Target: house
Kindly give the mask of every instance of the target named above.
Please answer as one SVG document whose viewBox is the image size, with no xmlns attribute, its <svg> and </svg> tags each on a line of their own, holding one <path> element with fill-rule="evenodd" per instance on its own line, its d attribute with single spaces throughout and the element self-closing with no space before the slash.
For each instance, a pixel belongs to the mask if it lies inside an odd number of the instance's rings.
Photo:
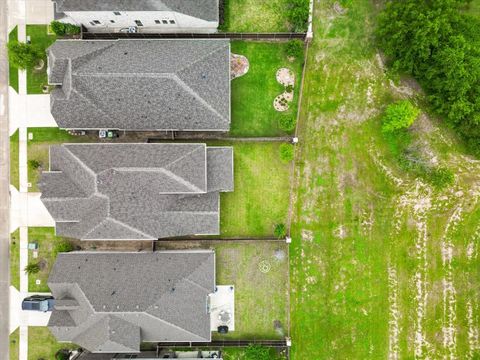
<svg viewBox="0 0 480 360">
<path fill-rule="evenodd" d="M 41 199 L 55 221 L 57 235 L 85 240 L 153 240 L 170 237 L 219 234 L 220 206 L 220 192 L 233 191 L 233 149 L 229 147 L 211 147 L 204 144 L 180 143 L 171 144 L 91 143 L 87 144 L 63 144 L 50 147 L 50 170 L 42 173 L 39 185 L 42 192 Z"/>
<path fill-rule="evenodd" d="M 211 33 L 216 31 L 219 24 L 219 0 L 94 0 L 53 0 L 55 11 L 54 16 L 58 21 L 85 26 L 89 32 L 115 32 L 124 31 L 130 27 L 135 27 L 137 32 L 154 33 Z"/>
<path fill-rule="evenodd" d="M 129 39 L 108 41 L 60 40 L 48 48 L 48 83 L 56 86 L 51 95 L 50 101 L 51 113 L 61 129 L 110 129 L 144 131 L 230 131 L 230 40 L 218 39 L 209 40 L 203 39 L 180 39 L 136 40 Z"/>
<path fill-rule="evenodd" d="M 215 253 L 211 250 L 190 250 L 186 251 L 142 252 L 83 252 L 59 253 L 48 280 L 48 285 L 55 299 L 55 305 L 47 326 L 58 341 L 75 343 L 93 353 L 135 353 L 140 351 L 140 343 L 145 342 L 211 342 L 210 317 L 208 303 L 209 295 L 215 293 Z"/>
</svg>

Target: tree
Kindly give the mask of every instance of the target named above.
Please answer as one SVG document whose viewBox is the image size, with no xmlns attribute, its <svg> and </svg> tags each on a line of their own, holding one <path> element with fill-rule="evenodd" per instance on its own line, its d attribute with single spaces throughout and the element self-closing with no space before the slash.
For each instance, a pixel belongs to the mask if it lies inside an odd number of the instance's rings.
<svg viewBox="0 0 480 360">
<path fill-rule="evenodd" d="M 388 105 L 385 111 L 382 121 L 382 131 L 387 133 L 390 132 L 394 132 L 401 129 L 405 129 L 410 127 L 419 115 L 419 109 L 414 106 L 407 100 L 404 100 Z"/>
<path fill-rule="evenodd" d="M 274 234 L 276 238 L 281 239 L 279 238 L 284 238 L 286 235 L 286 228 L 285 224 L 281 223 L 277 224 L 276 224 L 274 228 Z"/>
<path fill-rule="evenodd" d="M 288 143 L 284 143 L 280 145 L 280 150 L 279 148 L 280 154 L 280 159 L 285 162 L 289 162 L 293 160 L 294 158 L 294 145 Z"/>
<path fill-rule="evenodd" d="M 480 84 L 480 19 L 462 11 L 468 1 L 462 0 L 443 0 L 427 1 L 407 0 L 397 1 L 389 0 L 379 18 L 377 36 L 379 45 L 387 56 L 393 69 L 409 73 L 417 79 L 425 90 L 434 109 L 459 131 L 472 144 L 479 143 L 468 139 L 480 137 Z"/>
<path fill-rule="evenodd" d="M 270 353 L 270 349 L 266 347 L 258 345 L 249 345 L 245 350 L 245 359 L 248 360 L 271 360 L 272 358 Z"/>
<path fill-rule="evenodd" d="M 41 58 L 41 52 L 30 44 L 28 44 L 16 41 L 9 41 L 7 46 L 8 48 L 8 52 L 9 62 L 14 66 L 19 69 L 23 70 L 36 65 Z"/>
<path fill-rule="evenodd" d="M 39 272 L 40 271 L 40 267 L 38 261 L 37 263 L 33 263 L 31 262 L 26 265 L 24 269 L 25 273 L 30 275 L 31 274 L 35 274 Z"/>
</svg>

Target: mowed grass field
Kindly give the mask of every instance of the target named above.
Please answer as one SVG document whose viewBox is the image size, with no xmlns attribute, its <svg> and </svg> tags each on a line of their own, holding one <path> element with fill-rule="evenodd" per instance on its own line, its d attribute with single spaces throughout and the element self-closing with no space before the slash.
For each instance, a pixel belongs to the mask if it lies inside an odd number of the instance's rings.
<svg viewBox="0 0 480 360">
<path fill-rule="evenodd" d="M 282 162 L 279 153 L 280 143 L 270 142 L 261 143 L 237 142 L 227 144 L 212 142 L 208 145 L 228 145 L 234 147 L 234 192 L 221 193 L 220 218 L 220 229 L 222 237 L 272 237 L 275 225 L 279 223 L 286 223 L 289 203 L 290 177 L 290 168 L 289 164 Z"/>
<path fill-rule="evenodd" d="M 296 171 L 295 211 L 292 227 L 291 267 L 292 359 L 478 359 L 480 355 L 479 333 L 480 319 L 480 264 L 478 255 L 480 232 L 479 219 L 480 161 L 467 156 L 455 136 L 424 109 L 411 130 L 417 148 L 433 161 L 455 172 L 455 184 L 451 187 L 438 191 L 400 168 L 380 130 L 380 117 L 386 105 L 397 99 L 408 98 L 421 105 L 424 100 L 407 81 L 393 82 L 386 75 L 386 68 L 373 43 L 373 33 L 378 9 L 368 0 L 350 1 L 346 14 L 340 15 L 333 10 L 334 0 L 315 2 L 315 36 L 309 52 L 299 137 L 300 141 Z"/>
<path fill-rule="evenodd" d="M 231 53 L 245 56 L 249 62 L 249 69 L 246 74 L 233 80 L 231 84 L 231 110 L 232 121 L 230 134 L 234 136 L 256 137 L 267 136 L 285 136 L 286 132 L 279 128 L 279 122 L 282 117 L 296 118 L 297 106 L 302 73 L 303 58 L 287 58 L 287 42 L 281 42 L 231 41 Z M 286 112 L 279 112 L 274 109 L 273 102 L 276 96 L 284 92 L 285 88 L 276 79 L 276 71 L 281 68 L 289 68 L 295 75 L 294 98 Z"/>
<path fill-rule="evenodd" d="M 46 360 L 55 359 L 55 355 L 58 350 L 63 349 L 78 349 L 78 346 L 74 344 L 57 342 L 55 338 L 47 327 L 28 327 L 28 360 L 35 360 L 44 359 Z"/>
<path fill-rule="evenodd" d="M 225 12 L 224 14 L 225 22 L 219 29 L 230 32 L 285 32 L 289 31 L 289 24 L 285 15 L 285 10 L 289 4 L 288 0 L 225 0 Z"/>
</svg>

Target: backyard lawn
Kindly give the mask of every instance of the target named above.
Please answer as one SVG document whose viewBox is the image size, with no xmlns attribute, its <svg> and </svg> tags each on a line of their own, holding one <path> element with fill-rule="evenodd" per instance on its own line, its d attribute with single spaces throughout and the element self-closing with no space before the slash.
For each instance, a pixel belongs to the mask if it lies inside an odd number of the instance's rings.
<svg viewBox="0 0 480 360">
<path fill-rule="evenodd" d="M 19 360 L 19 328 L 17 328 L 14 332 L 10 334 L 9 339 L 9 360 Z"/>
<path fill-rule="evenodd" d="M 11 64 L 9 64 L 9 84 L 18 94 L 19 88 L 19 80 L 18 69 Z M 11 41 L 18 41 L 18 28 L 16 25 L 9 34 L 8 40 Z"/>
<path fill-rule="evenodd" d="M 28 360 L 38 360 L 42 359 L 47 360 L 51 360 L 55 359 L 55 354 L 58 350 L 63 349 L 76 349 L 79 347 L 75 345 L 67 343 L 61 343 L 57 342 L 55 338 L 48 329 L 47 327 L 28 327 Z"/>
<path fill-rule="evenodd" d="M 217 242 L 213 245 L 216 253 L 216 284 L 221 285 L 235 285 L 235 330 L 224 337 L 215 333 L 216 338 L 230 339 L 235 338 L 251 340 L 256 339 L 280 339 L 287 335 L 288 290 L 287 286 L 288 280 L 287 244 L 282 242 L 254 241 L 249 243 Z"/>
<path fill-rule="evenodd" d="M 38 258 L 33 258 L 33 250 L 29 250 L 29 254 L 28 263 L 35 262 L 41 263 L 40 264 L 41 271 L 36 274 L 30 274 L 28 287 L 30 292 L 48 292 L 50 291 L 47 285 L 48 276 L 54 264 L 57 252 L 56 246 L 67 242 L 67 240 L 61 237 L 55 236 L 55 229 L 47 227 L 28 227 L 28 237 L 30 243 L 34 242 L 38 243 Z M 36 279 L 40 280 L 40 284 L 36 284 Z"/>
<path fill-rule="evenodd" d="M 271 0 L 267 1 L 251 0 L 225 0 L 225 12 L 224 16 L 225 22 L 219 29 L 229 32 L 287 32 L 290 31 L 285 9 L 288 8 L 289 0 Z"/>
<path fill-rule="evenodd" d="M 19 131 L 17 130 L 10 138 L 10 184 L 14 185 L 19 191 Z"/>
<path fill-rule="evenodd" d="M 234 191 L 229 193 L 221 193 L 221 237 L 272 237 L 274 226 L 278 223 L 285 223 L 289 204 L 289 182 L 290 176 L 289 165 L 282 162 L 279 157 L 279 143 L 250 143 L 234 142 Z M 212 143 L 209 145 L 223 145 L 225 144 Z"/>
<path fill-rule="evenodd" d="M 10 284 L 14 286 L 18 290 L 20 290 L 20 270 L 19 268 L 20 264 L 19 259 L 20 261 L 20 233 L 18 228 L 15 232 L 11 233 L 10 250 Z"/>
<path fill-rule="evenodd" d="M 28 191 L 35 192 L 39 191 L 37 184 L 41 172 L 49 169 L 49 146 L 53 144 L 60 144 L 66 142 L 77 142 L 88 141 L 85 136 L 74 136 L 65 131 L 58 128 L 28 128 L 27 131 L 33 135 L 32 139 L 28 141 L 27 149 L 28 163 L 28 182 L 32 184 Z"/>
<path fill-rule="evenodd" d="M 289 60 L 286 53 L 287 42 L 282 42 L 231 41 L 231 52 L 246 56 L 250 65 L 249 71 L 243 76 L 232 80 L 231 87 L 231 111 L 232 121 L 230 133 L 234 136 L 281 136 L 286 134 L 279 127 L 279 120 L 283 117 L 289 117 L 296 118 L 298 96 L 302 71 L 303 57 Z M 276 96 L 284 92 L 284 88 L 276 79 L 276 71 L 283 67 L 291 69 L 295 77 L 294 98 L 289 109 L 284 112 L 279 112 L 274 109 L 273 102 Z"/>
<path fill-rule="evenodd" d="M 40 70 L 36 70 L 32 68 L 27 69 L 27 94 L 43 94 L 42 88 L 46 85 L 48 85 L 47 68 L 47 59 L 45 51 L 56 39 L 55 35 L 51 35 L 47 33 L 47 25 L 26 25 L 26 35 L 30 36 L 31 44 L 41 51 L 43 55 L 42 58 L 44 62 L 44 67 Z"/>
<path fill-rule="evenodd" d="M 385 65 L 372 40 L 377 11 L 376 2 L 365 0 L 344 2 L 349 9 L 341 16 L 333 8 L 334 0 L 315 2 L 315 34 L 309 53 L 299 134 L 301 141 L 296 169 L 298 185 L 295 195 L 297 200 L 292 227 L 291 263 L 292 359 L 479 359 L 479 338 L 472 338 L 471 334 L 478 334 L 480 321 L 480 281 L 478 248 L 480 207 L 478 195 L 472 190 L 480 186 L 480 163 L 464 153 L 460 142 L 442 123 L 421 106 L 423 99 L 411 82 L 392 82 L 386 74 Z M 454 185 L 439 189 L 403 169 L 382 132 L 380 119 L 386 105 L 403 98 L 408 98 L 422 108 L 422 114 L 408 132 L 414 139 L 413 150 L 455 173 Z"/>
</svg>

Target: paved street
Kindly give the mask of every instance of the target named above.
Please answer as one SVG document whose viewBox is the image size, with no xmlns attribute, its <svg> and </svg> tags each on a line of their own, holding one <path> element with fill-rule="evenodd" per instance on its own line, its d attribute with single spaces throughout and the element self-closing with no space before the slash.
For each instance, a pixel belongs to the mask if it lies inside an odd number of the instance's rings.
<svg viewBox="0 0 480 360">
<path fill-rule="evenodd" d="M 0 350 L 0 360 L 9 360 L 9 279 L 10 275 L 9 270 L 9 240 L 10 236 L 9 225 L 9 220 L 10 216 L 9 209 L 9 135 L 8 108 L 8 61 L 6 49 L 6 44 L 8 36 L 7 7 L 6 1 L 0 2 Z"/>
</svg>

